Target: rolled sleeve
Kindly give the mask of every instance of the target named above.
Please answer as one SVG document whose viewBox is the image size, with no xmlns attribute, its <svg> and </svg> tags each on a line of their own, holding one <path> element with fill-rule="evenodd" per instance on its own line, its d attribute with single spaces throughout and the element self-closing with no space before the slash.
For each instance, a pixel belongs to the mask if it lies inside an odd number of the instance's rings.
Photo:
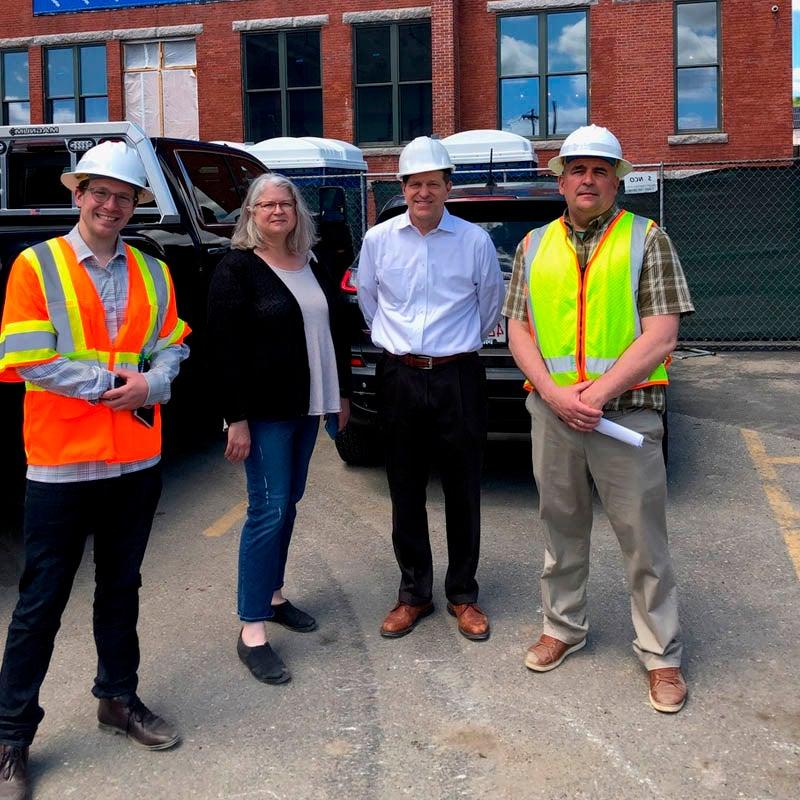
<svg viewBox="0 0 800 800">
<path fill-rule="evenodd" d="M 102 367 L 68 359 L 62 356 L 44 364 L 17 368 L 17 373 L 25 380 L 41 388 L 59 395 L 90 401 L 95 401 L 113 386 L 114 375 L 108 370 Z"/>
<path fill-rule="evenodd" d="M 654 225 L 648 233 L 645 243 L 645 250 L 639 286 L 638 309 L 641 317 L 677 314 L 684 315 L 694 312 L 694 307 L 686 279 L 677 253 L 668 235 Z"/>
<path fill-rule="evenodd" d="M 150 370 L 143 374 L 148 385 L 148 394 L 144 405 L 166 404 L 171 399 L 171 383 L 178 374 L 181 362 L 189 356 L 189 349 L 187 345 L 181 344 L 171 346 L 159 351 L 152 356 Z"/>
<path fill-rule="evenodd" d="M 502 311 L 503 317 L 528 322 L 528 292 L 525 283 L 524 248 L 524 240 L 519 243 L 515 254 L 511 276 Z"/>
</svg>

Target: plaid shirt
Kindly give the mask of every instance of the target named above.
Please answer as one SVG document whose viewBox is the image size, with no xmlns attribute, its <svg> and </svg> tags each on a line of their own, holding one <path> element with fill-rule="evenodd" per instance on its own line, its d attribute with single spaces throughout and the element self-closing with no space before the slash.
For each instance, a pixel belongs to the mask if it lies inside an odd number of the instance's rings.
<svg viewBox="0 0 800 800">
<path fill-rule="evenodd" d="M 643 265 L 640 279 L 637 306 L 640 317 L 676 314 L 684 315 L 694 311 L 688 287 L 678 256 L 670 239 L 659 227 L 653 226 L 646 236 Z M 590 222 L 583 234 L 574 230 L 566 211 L 563 217 L 575 248 L 581 269 L 585 268 L 604 231 L 620 210 L 615 205 Z M 527 322 L 528 288 L 525 283 L 525 271 L 523 242 L 519 243 L 515 256 L 512 274 L 502 314 L 509 318 Z M 616 411 L 634 408 L 651 408 L 663 412 L 665 408 L 665 386 L 650 386 L 641 389 L 631 390 L 609 401 L 604 407 L 604 411 Z"/>
</svg>

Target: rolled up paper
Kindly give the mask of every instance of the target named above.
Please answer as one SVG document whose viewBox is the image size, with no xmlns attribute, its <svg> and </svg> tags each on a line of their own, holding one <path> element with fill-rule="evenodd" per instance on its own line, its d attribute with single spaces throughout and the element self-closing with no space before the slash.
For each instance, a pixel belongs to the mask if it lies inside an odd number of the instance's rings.
<svg viewBox="0 0 800 800">
<path fill-rule="evenodd" d="M 603 417 L 595 428 L 595 431 L 603 434 L 635 447 L 642 447 L 644 439 L 643 435 L 618 424 Z"/>
</svg>

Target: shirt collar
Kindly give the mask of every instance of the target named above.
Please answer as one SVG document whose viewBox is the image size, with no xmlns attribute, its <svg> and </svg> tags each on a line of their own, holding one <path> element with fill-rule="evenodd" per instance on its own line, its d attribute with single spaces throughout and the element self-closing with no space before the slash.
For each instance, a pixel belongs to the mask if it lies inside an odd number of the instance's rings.
<svg viewBox="0 0 800 800">
<path fill-rule="evenodd" d="M 77 260 L 81 263 L 92 257 L 96 262 L 96 257 L 92 251 L 82 238 L 79 231 L 79 225 L 76 224 L 70 232 L 65 237 L 75 253 Z M 116 251 L 112 261 L 119 257 L 126 258 L 125 246 L 122 237 L 117 236 Z"/>
<path fill-rule="evenodd" d="M 619 213 L 619 208 L 615 203 L 609 209 L 590 221 L 586 228 L 585 233 L 592 234 L 605 227 L 607 223 Z M 574 233 L 574 228 L 569 217 L 568 209 L 565 209 L 563 216 L 564 222 L 570 231 Z"/>
<path fill-rule="evenodd" d="M 453 217 L 445 207 L 443 215 L 434 231 L 439 230 L 451 233 L 455 231 L 455 222 Z M 398 228 L 403 228 L 414 227 L 411 221 L 409 213 L 407 209 L 399 218 Z"/>
</svg>

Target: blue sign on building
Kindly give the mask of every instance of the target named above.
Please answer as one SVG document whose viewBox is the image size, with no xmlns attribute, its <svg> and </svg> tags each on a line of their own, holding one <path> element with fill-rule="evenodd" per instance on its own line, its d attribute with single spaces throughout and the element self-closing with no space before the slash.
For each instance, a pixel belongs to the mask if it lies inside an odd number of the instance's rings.
<svg viewBox="0 0 800 800">
<path fill-rule="evenodd" d="M 207 0 L 33 0 L 33 13 L 37 15 L 108 9 L 116 9 L 142 6 L 169 5 L 204 2 Z"/>
</svg>

